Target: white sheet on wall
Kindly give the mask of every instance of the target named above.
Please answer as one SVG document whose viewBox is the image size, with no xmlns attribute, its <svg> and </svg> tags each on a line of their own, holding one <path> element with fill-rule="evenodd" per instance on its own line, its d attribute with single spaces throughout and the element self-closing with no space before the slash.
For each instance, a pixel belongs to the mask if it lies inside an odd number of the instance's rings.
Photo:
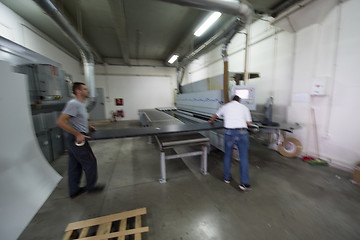
<svg viewBox="0 0 360 240">
<path fill-rule="evenodd" d="M 0 139 L 0 239 L 10 240 L 17 239 L 21 233 L 55 188 L 61 177 L 49 164 L 41 151 L 35 136 L 29 107 L 27 81 L 25 75 L 14 73 L 8 63 L 0 61 L 0 70 L 1 74 L 0 89 L 0 108 L 1 110 Z"/>
</svg>

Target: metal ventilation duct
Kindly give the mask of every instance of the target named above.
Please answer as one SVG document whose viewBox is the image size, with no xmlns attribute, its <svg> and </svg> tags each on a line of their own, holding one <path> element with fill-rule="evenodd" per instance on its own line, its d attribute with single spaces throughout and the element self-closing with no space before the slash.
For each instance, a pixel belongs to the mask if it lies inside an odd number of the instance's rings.
<svg viewBox="0 0 360 240">
<path fill-rule="evenodd" d="M 186 66 L 192 61 L 203 54 L 216 44 L 222 43 L 222 41 L 226 41 L 230 42 L 231 39 L 234 35 L 234 29 L 236 29 L 235 33 L 240 30 L 240 28 L 244 26 L 240 19 L 236 19 L 228 28 L 217 33 L 207 41 L 195 50 L 181 59 L 181 60 L 178 67 L 182 68 Z M 228 37 L 228 35 L 231 35 L 231 38 Z"/>
<path fill-rule="evenodd" d="M 228 14 L 232 15 L 237 16 L 246 24 L 250 21 L 253 14 L 253 9 L 251 5 L 245 1 L 231 0 L 195 0 L 197 1 L 191 0 L 160 0 L 160 1 L 172 3 L 184 6 L 187 6 L 201 9 L 213 11 L 217 11 Z"/>
<path fill-rule="evenodd" d="M 69 37 L 77 47 L 79 50 L 82 58 L 84 69 L 85 78 L 85 82 L 90 92 L 89 98 L 87 104 L 87 108 L 90 112 L 94 107 L 96 103 L 96 98 L 94 66 L 94 59 L 91 50 L 89 46 L 86 42 L 77 32 L 60 12 L 52 3 L 50 0 L 34 0 L 45 12 L 48 15 L 52 18 L 63 31 L 65 35 Z"/>
<path fill-rule="evenodd" d="M 178 67 L 182 68 L 189 64 L 192 61 L 204 53 L 208 50 L 213 46 L 226 38 L 226 41 L 229 42 L 234 35 L 234 28 L 238 31 L 248 23 L 250 22 L 253 14 L 253 7 L 248 3 L 244 1 L 232 0 L 199 0 L 195 1 L 191 0 L 158 0 L 160 1 L 178 4 L 178 5 L 194 7 L 196 8 L 214 11 L 221 11 L 219 12 L 230 14 L 238 17 L 238 19 L 231 24 L 231 26 L 224 30 L 219 32 L 212 37 L 207 41 L 195 50 L 186 56 L 182 59 L 181 59 Z M 231 35 L 231 37 L 227 36 Z"/>
<path fill-rule="evenodd" d="M 183 76 L 183 68 L 187 65 L 192 61 L 203 54 L 212 47 L 217 44 L 224 42 L 222 49 L 222 54 L 224 65 L 224 78 L 223 87 L 225 102 L 229 102 L 228 89 L 228 68 L 227 47 L 231 40 L 235 35 L 239 31 L 247 24 L 250 23 L 253 13 L 253 9 L 251 5 L 244 1 L 232 0 L 199 0 L 195 1 L 191 0 L 159 0 L 161 1 L 173 3 L 185 6 L 188 6 L 208 10 L 214 11 L 218 11 L 236 16 L 237 18 L 231 25 L 224 30 L 217 33 L 203 44 L 195 50 L 183 58 L 179 62 L 178 69 L 178 88 L 181 94 L 181 83 L 182 77 L 179 76 L 180 72 Z"/>
</svg>

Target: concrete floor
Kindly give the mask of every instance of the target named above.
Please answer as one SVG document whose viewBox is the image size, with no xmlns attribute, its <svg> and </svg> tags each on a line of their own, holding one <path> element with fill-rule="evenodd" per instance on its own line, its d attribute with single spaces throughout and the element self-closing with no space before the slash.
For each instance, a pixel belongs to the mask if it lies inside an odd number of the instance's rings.
<svg viewBox="0 0 360 240">
<path fill-rule="evenodd" d="M 67 178 L 67 156 L 64 155 L 52 163 L 53 167 L 64 177 L 57 187 L 19 238 L 24 240 L 61 239 L 68 223 L 145 207 L 148 213 L 143 217 L 143 226 L 149 226 L 150 232 L 142 234 L 143 239 L 171 240 L 225 239 L 229 240 L 250 239 L 259 240 L 265 239 L 288 240 L 312 239 L 321 240 L 360 239 L 360 186 L 350 183 L 351 174 L 334 168 L 321 166 L 312 166 L 297 159 L 285 158 L 257 141 L 251 140 L 250 157 L 250 176 L 253 190 L 249 192 L 242 192 L 237 187 L 239 177 L 238 162 L 234 161 L 232 166 L 233 180 L 229 186 L 222 181 L 222 151 L 212 150 L 208 157 L 208 175 L 204 176 L 199 171 L 201 157 L 167 160 L 167 184 L 160 184 L 157 180 L 160 176 L 159 149 L 155 143 L 148 145 L 148 137 L 133 138 L 95 141 L 91 143 L 94 152 L 98 160 L 99 182 L 107 184 L 104 192 L 90 195 L 84 194 L 72 200 L 68 197 Z M 97 129 L 117 127 L 136 126 L 138 122 L 126 122 L 109 125 L 99 125 Z M 188 150 L 185 148 L 178 148 L 179 153 Z"/>
</svg>

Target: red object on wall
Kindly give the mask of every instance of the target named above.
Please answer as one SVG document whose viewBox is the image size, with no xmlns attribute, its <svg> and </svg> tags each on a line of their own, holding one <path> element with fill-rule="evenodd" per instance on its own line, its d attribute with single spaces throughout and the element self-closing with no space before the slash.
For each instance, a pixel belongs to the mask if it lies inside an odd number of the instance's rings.
<svg viewBox="0 0 360 240">
<path fill-rule="evenodd" d="M 122 106 L 123 104 L 123 99 L 121 98 L 115 98 L 115 105 L 118 106 Z"/>
<path fill-rule="evenodd" d="M 124 111 L 122 110 L 118 110 L 117 113 L 118 117 L 124 117 Z"/>
<path fill-rule="evenodd" d="M 124 117 L 124 113 L 123 110 L 118 110 L 117 112 L 117 116 L 123 118 Z"/>
<path fill-rule="evenodd" d="M 122 110 L 117 110 L 112 112 L 113 117 L 113 121 L 116 122 L 118 121 L 118 118 L 124 118 L 124 111 Z"/>
<path fill-rule="evenodd" d="M 54 66 L 49 66 L 51 67 L 51 71 L 53 75 L 58 76 L 58 68 Z"/>
</svg>

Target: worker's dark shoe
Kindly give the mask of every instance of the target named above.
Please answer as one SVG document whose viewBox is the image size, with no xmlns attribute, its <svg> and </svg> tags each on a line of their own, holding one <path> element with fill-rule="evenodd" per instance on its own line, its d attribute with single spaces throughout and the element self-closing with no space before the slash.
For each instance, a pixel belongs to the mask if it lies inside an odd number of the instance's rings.
<svg viewBox="0 0 360 240">
<path fill-rule="evenodd" d="M 88 193 L 97 193 L 103 191 L 105 187 L 105 185 L 99 185 L 101 184 L 97 185 L 93 188 L 90 190 L 88 190 Z"/>
<path fill-rule="evenodd" d="M 230 180 L 224 179 L 224 181 L 226 184 L 230 184 Z"/>
<path fill-rule="evenodd" d="M 80 187 L 79 189 L 75 194 L 71 195 L 70 196 L 71 199 L 73 199 L 77 197 L 86 191 L 86 188 L 84 187 Z"/>
<path fill-rule="evenodd" d="M 251 190 L 251 186 L 248 184 L 241 184 L 240 183 L 239 188 L 244 191 L 248 191 Z"/>
</svg>

